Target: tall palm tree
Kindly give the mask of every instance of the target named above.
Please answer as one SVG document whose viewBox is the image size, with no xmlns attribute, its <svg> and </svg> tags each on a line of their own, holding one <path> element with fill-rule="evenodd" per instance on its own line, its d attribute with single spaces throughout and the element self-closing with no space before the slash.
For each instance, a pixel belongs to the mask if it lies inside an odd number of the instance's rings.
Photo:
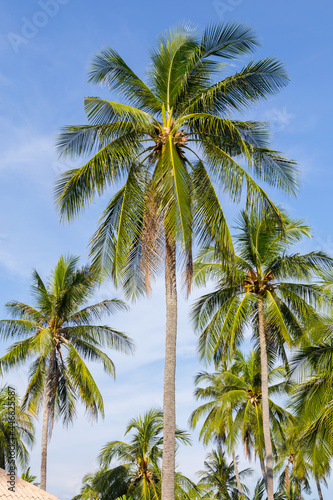
<svg viewBox="0 0 333 500">
<path fill-rule="evenodd" d="M 35 307 L 16 301 L 6 304 L 6 308 L 13 318 L 0 321 L 0 336 L 4 339 L 13 338 L 23 338 L 9 347 L 7 354 L 0 359 L 0 367 L 2 372 L 31 361 L 28 386 L 23 401 L 23 407 L 40 409 L 43 405 L 42 443 L 41 448 L 41 489 L 46 489 L 47 442 L 51 435 L 55 418 L 60 417 L 66 425 L 75 418 L 77 398 L 84 405 L 87 412 L 92 418 L 97 418 L 99 414 L 104 415 L 102 396 L 93 377 L 83 359 L 101 362 L 106 372 L 114 377 L 115 369 L 112 359 L 101 349 L 105 346 L 130 353 L 132 346 L 128 336 L 105 325 L 95 325 L 95 321 L 100 321 L 103 315 L 107 315 L 117 309 L 124 309 L 124 303 L 116 299 L 104 301 L 82 308 L 93 295 L 97 284 L 97 276 L 87 267 L 77 268 L 78 257 L 61 257 L 52 273 L 48 283 L 44 283 L 35 269 L 33 273 L 33 285 L 32 290 L 35 301 Z"/>
<path fill-rule="evenodd" d="M 28 412 L 21 408 L 21 401 L 14 387 L 7 386 L 0 387 L 0 467 L 6 470 L 16 470 L 18 465 L 23 466 L 27 465 L 29 458 L 28 448 L 34 444 L 34 427 L 33 420 L 36 415 L 33 409 Z"/>
<path fill-rule="evenodd" d="M 163 35 L 151 53 L 151 63 L 146 83 L 137 76 L 113 49 L 106 48 L 96 55 L 91 68 L 90 81 L 101 84 L 116 92 L 127 104 L 94 97 L 85 98 L 84 105 L 89 124 L 64 128 L 59 140 L 59 150 L 62 155 L 93 155 L 84 166 L 64 173 L 57 184 L 56 193 L 61 216 L 71 220 L 80 214 L 83 208 L 110 186 L 121 183 L 121 188 L 111 199 L 103 213 L 91 242 L 91 251 L 94 265 L 108 274 L 117 283 L 122 283 L 130 297 L 150 290 L 150 279 L 159 268 L 164 256 L 166 299 L 166 343 L 164 389 L 164 448 L 162 478 L 162 500 L 171 500 L 174 496 L 175 446 L 175 387 L 177 311 L 176 255 L 185 256 L 186 278 L 189 290 L 192 271 L 192 244 L 196 236 L 199 243 L 210 244 L 215 239 L 217 247 L 232 250 L 232 242 L 216 189 L 227 194 L 235 202 L 245 193 L 248 206 L 258 202 L 273 205 L 250 174 L 284 191 L 294 193 L 297 187 L 297 177 L 294 163 L 269 148 L 266 124 L 256 122 L 233 120 L 230 116 L 277 92 L 287 84 L 288 78 L 282 63 L 270 58 L 249 62 L 232 75 L 227 69 L 229 61 L 235 61 L 252 52 L 259 45 L 254 32 L 242 24 L 217 24 L 206 27 L 202 35 L 187 25 Z"/>
<path fill-rule="evenodd" d="M 217 361 L 226 354 L 230 356 L 242 341 L 245 329 L 251 327 L 257 347 L 260 349 L 261 367 L 261 385 L 263 426 L 266 460 L 266 468 L 268 500 L 273 500 L 273 469 L 272 444 L 270 431 L 268 372 L 269 361 L 273 362 L 279 354 L 288 365 L 285 346 L 293 346 L 302 339 L 304 332 L 303 326 L 308 319 L 315 316 L 315 308 L 320 302 L 320 287 L 311 281 L 324 269 L 332 266 L 332 259 L 321 252 L 313 252 L 303 255 L 288 252 L 291 246 L 310 234 L 308 227 L 300 221 L 292 221 L 286 216 L 282 225 L 271 212 L 242 212 L 239 220 L 237 242 L 237 254 L 233 265 L 216 257 L 216 251 L 212 249 L 203 252 L 199 258 L 196 270 L 197 282 L 202 283 L 211 278 L 217 282 L 216 290 L 205 295 L 196 302 L 193 313 L 196 328 L 201 331 L 198 347 L 201 357 Z"/>
<path fill-rule="evenodd" d="M 215 498 L 221 500 L 234 500 L 245 497 L 239 496 L 238 486 L 233 461 L 228 463 L 224 450 L 223 452 L 220 446 L 218 449 L 211 452 L 207 457 L 204 463 L 205 468 L 203 471 L 199 471 L 198 474 L 201 478 L 199 484 L 207 490 L 206 498 Z M 247 469 L 238 473 L 241 479 L 252 473 L 251 469 Z M 248 490 L 244 483 L 242 486 L 242 490 L 248 494 Z"/>
<path fill-rule="evenodd" d="M 196 409 L 191 416 L 191 424 L 194 428 L 201 416 L 206 416 L 200 435 L 206 443 L 214 432 L 221 434 L 221 428 L 225 434 L 224 440 L 228 451 L 233 454 L 235 471 L 237 479 L 237 465 L 235 461 L 235 449 L 240 437 L 244 445 L 246 457 L 251 457 L 251 449 L 254 448 L 255 454 L 259 456 L 263 474 L 263 479 L 266 480 L 266 474 L 263 466 L 264 460 L 264 445 L 262 419 L 262 402 L 260 364 L 260 358 L 257 352 L 252 351 L 246 358 L 240 351 L 236 351 L 233 362 L 228 369 L 211 374 L 204 372 L 196 376 L 196 384 L 204 383 L 205 387 L 198 387 L 195 392 L 197 399 L 208 401 Z M 277 442 L 283 437 L 282 426 L 291 419 L 291 415 L 273 400 L 274 395 L 283 395 L 287 393 L 289 384 L 284 381 L 285 371 L 283 367 L 271 367 L 268 375 L 269 383 L 270 429 Z M 239 494 L 243 493 L 239 486 Z"/>
<path fill-rule="evenodd" d="M 103 447 L 99 456 L 101 466 L 105 472 L 100 477 L 97 483 L 102 491 L 104 496 L 110 500 L 122 494 L 130 495 L 137 499 L 160 499 L 161 476 L 160 471 L 160 463 L 162 455 L 163 437 L 163 412 L 157 408 L 144 413 L 143 417 L 133 418 L 126 427 L 125 434 L 132 433 L 132 437 L 129 443 L 121 441 L 113 441 L 108 443 Z M 189 444 L 190 440 L 186 432 L 176 429 L 176 442 Z M 186 484 L 193 485 L 183 476 L 178 473 L 177 481 L 179 491 Z M 116 466 L 110 468 L 114 461 L 119 462 Z"/>
</svg>

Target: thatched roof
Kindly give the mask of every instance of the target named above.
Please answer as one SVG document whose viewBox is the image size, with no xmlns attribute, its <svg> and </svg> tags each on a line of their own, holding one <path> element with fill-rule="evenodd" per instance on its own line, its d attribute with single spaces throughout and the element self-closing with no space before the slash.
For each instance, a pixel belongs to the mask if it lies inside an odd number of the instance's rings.
<svg viewBox="0 0 333 500">
<path fill-rule="evenodd" d="M 57 497 L 51 494 L 44 491 L 30 483 L 25 481 L 19 477 L 15 476 L 15 482 L 14 491 L 7 489 L 11 487 L 11 484 L 6 481 L 10 480 L 8 472 L 0 468 L 0 500 L 6 499 L 10 499 L 35 500 L 59 500 Z"/>
</svg>

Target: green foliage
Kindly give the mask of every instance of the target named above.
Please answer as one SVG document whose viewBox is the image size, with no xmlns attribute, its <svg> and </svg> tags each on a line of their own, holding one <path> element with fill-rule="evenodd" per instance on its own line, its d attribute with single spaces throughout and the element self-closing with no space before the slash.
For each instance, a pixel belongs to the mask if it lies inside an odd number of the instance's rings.
<svg viewBox="0 0 333 500">
<path fill-rule="evenodd" d="M 333 395 L 332 389 L 333 385 L 332 374 L 333 366 L 332 319 L 326 317 L 308 323 L 308 335 L 303 344 L 295 353 L 292 364 L 293 374 L 299 383 L 293 393 L 291 405 L 302 425 L 299 435 L 304 457 L 312 465 L 315 477 L 325 483 L 326 477 L 330 470 L 330 464 L 333 454 L 333 443 L 332 424 L 333 413 L 332 409 Z"/>
<path fill-rule="evenodd" d="M 39 487 L 39 483 L 36 482 L 37 476 L 34 475 L 30 473 L 30 467 L 28 467 L 26 471 L 21 473 L 21 478 L 27 482 L 34 484 L 34 485 Z"/>
<path fill-rule="evenodd" d="M 136 75 L 113 49 L 106 48 L 97 54 L 92 62 L 89 78 L 91 82 L 104 85 L 112 92 L 117 92 L 124 103 L 88 96 L 84 103 L 89 125 L 64 127 L 58 142 L 59 154 L 71 156 L 93 154 L 84 166 L 64 173 L 57 183 L 56 196 L 61 216 L 71 221 L 98 195 L 117 183 L 123 184 L 109 202 L 99 221 L 98 228 L 91 240 L 91 253 L 94 268 L 112 277 L 115 283 L 122 284 L 130 297 L 149 292 L 151 279 L 161 267 L 164 239 L 179 242 L 186 257 L 186 280 L 190 288 L 192 269 L 192 247 L 196 239 L 202 245 L 215 245 L 218 250 L 234 251 L 224 213 L 220 205 L 219 196 L 222 190 L 235 202 L 245 193 L 247 205 L 268 206 L 280 213 L 252 176 L 287 192 L 295 193 L 298 185 L 296 164 L 270 148 L 266 123 L 232 120 L 230 115 L 276 93 L 288 83 L 288 77 L 282 63 L 271 58 L 250 62 L 230 75 L 229 60 L 236 61 L 255 50 L 259 43 L 252 29 L 240 24 L 211 24 L 201 33 L 187 24 L 163 34 L 150 53 L 151 63 L 145 82 Z"/>
<path fill-rule="evenodd" d="M 198 474 L 201 478 L 198 485 L 202 487 L 205 491 L 205 498 L 215 498 L 221 500 L 237 500 L 240 496 L 238 490 L 234 466 L 233 462 L 228 463 L 225 453 L 219 448 L 217 451 L 215 450 L 208 455 L 204 463 L 205 470 L 199 471 Z M 240 479 L 244 478 L 252 473 L 251 469 L 247 469 L 239 473 Z M 244 483 L 242 487 L 244 493 L 248 494 L 248 490 Z"/>
<path fill-rule="evenodd" d="M 217 436 L 224 444 L 229 453 L 233 452 L 240 440 L 244 444 L 245 457 L 251 459 L 252 450 L 262 461 L 264 457 L 264 445 L 262 415 L 262 403 L 260 357 L 257 352 L 252 351 L 246 358 L 239 350 L 234 353 L 233 361 L 229 366 L 221 365 L 216 373 L 201 372 L 197 375 L 195 381 L 196 385 L 203 384 L 195 390 L 196 399 L 206 401 L 191 414 L 190 421 L 192 427 L 196 427 L 200 419 L 204 416 L 204 421 L 200 433 L 200 437 L 206 445 Z M 284 439 L 283 427 L 292 420 L 292 415 L 274 401 L 274 396 L 282 396 L 288 394 L 291 389 L 291 384 L 285 380 L 286 374 L 284 367 L 274 367 L 269 373 L 269 384 L 270 426 L 274 442 L 279 442 Z"/>
<path fill-rule="evenodd" d="M 158 409 L 151 409 L 142 416 L 131 419 L 125 430 L 125 435 L 131 434 L 130 442 L 118 441 L 113 441 L 106 444 L 102 449 L 99 456 L 100 468 L 95 474 L 88 474 L 84 477 L 81 494 L 75 497 L 76 500 L 89 500 L 95 498 L 99 498 L 107 500 L 114 500 L 122 498 L 138 500 L 143 499 L 160 499 L 160 492 L 161 472 L 160 468 L 163 444 L 163 412 Z M 189 479 L 179 473 L 176 473 L 176 499 L 186 498 L 186 492 L 197 488 Z M 189 435 L 184 431 L 176 429 L 176 437 L 177 443 L 190 444 Z"/>
<path fill-rule="evenodd" d="M 47 390 L 49 397 L 49 432 L 51 434 L 54 420 L 59 417 L 66 424 L 72 421 L 76 414 L 76 400 L 81 401 L 91 418 L 97 418 L 98 414 L 104 414 L 103 400 L 99 390 L 84 360 L 101 362 L 107 374 L 114 376 L 114 366 L 112 361 L 102 349 L 111 348 L 131 353 L 132 344 L 128 336 L 105 325 L 96 325 L 94 321 L 101 321 L 103 315 L 110 315 L 113 311 L 125 309 L 125 304 L 117 299 L 107 300 L 86 307 L 86 302 L 92 298 L 98 282 L 98 277 L 87 267 L 77 268 L 78 258 L 61 256 L 46 285 L 36 271 L 33 272 L 32 292 L 36 306 L 31 306 L 15 301 L 5 304 L 13 319 L 0 321 L 0 334 L 2 338 L 22 338 L 8 348 L 8 352 L 0 360 L 0 367 L 3 373 L 30 360 L 29 379 L 27 390 L 23 399 L 23 408 L 40 410 Z"/>
<path fill-rule="evenodd" d="M 34 435 L 35 431 L 33 421 L 36 416 L 35 408 L 30 408 L 30 411 L 25 411 L 21 406 L 21 401 L 14 388 L 7 386 L 0 387 L 0 467 L 7 470 L 20 466 L 25 467 L 29 460 L 29 454 L 28 449 L 35 443 Z M 15 456 L 13 457 L 13 447 L 14 445 Z M 14 457 L 14 463 L 11 461 Z"/>
<path fill-rule="evenodd" d="M 292 221 L 285 214 L 281 223 L 272 212 L 242 212 L 237 227 L 239 232 L 236 237 L 236 255 L 233 263 L 228 262 L 212 248 L 204 249 L 200 254 L 193 269 L 197 285 L 205 284 L 209 279 L 217 283 L 216 290 L 205 295 L 195 303 L 192 314 L 195 327 L 200 333 L 198 348 L 201 358 L 217 363 L 226 356 L 232 358 L 234 351 L 241 345 L 246 328 L 252 328 L 254 341 L 258 346 L 257 306 L 259 298 L 263 299 L 269 359 L 272 364 L 279 354 L 287 365 L 288 361 L 284 346 L 294 346 L 301 341 L 304 334 L 304 325 L 310 318 L 316 316 L 316 308 L 321 307 L 323 302 L 319 280 L 322 271 L 332 268 L 333 260 L 323 252 L 317 251 L 302 255 L 297 253 L 288 253 L 291 246 L 310 234 L 308 227 L 301 221 Z"/>
</svg>

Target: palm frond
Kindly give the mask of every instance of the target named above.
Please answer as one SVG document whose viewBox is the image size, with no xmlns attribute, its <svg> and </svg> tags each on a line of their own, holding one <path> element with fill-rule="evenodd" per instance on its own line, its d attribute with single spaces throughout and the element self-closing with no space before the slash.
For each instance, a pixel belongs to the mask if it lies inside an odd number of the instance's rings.
<svg viewBox="0 0 333 500">
<path fill-rule="evenodd" d="M 93 259 L 93 268 L 100 272 L 108 273 L 117 284 L 121 280 L 122 272 L 128 262 L 130 250 L 132 246 L 132 242 L 139 236 L 142 229 L 142 220 L 144 211 L 145 193 L 145 181 L 139 169 L 133 167 L 130 171 L 125 185 L 113 198 L 104 211 L 99 223 L 98 229 L 93 236 L 91 242 L 91 255 Z"/>
<path fill-rule="evenodd" d="M 97 54 L 94 58 L 91 65 L 89 75 L 89 82 L 96 83 L 100 83 L 108 87 L 111 91 L 115 90 L 123 97 L 127 99 L 134 106 L 138 106 L 145 111 L 152 113 L 158 113 L 161 109 L 161 103 L 149 88 L 127 65 L 118 53 L 108 46 Z"/>
<path fill-rule="evenodd" d="M 104 418 L 104 406 L 101 394 L 90 372 L 73 344 L 68 345 L 67 364 L 67 373 L 74 390 L 85 407 L 86 411 L 93 419 L 97 419 L 100 413 Z"/>
<path fill-rule="evenodd" d="M 82 167 L 70 170 L 61 175 L 56 184 L 55 191 L 56 200 L 62 217 L 72 220 L 81 212 L 86 204 L 91 202 L 97 194 L 101 195 L 108 186 L 112 184 L 117 180 L 123 178 L 127 173 L 133 160 L 138 156 L 142 148 L 136 134 L 128 133 L 117 138 L 103 147 Z"/>
</svg>

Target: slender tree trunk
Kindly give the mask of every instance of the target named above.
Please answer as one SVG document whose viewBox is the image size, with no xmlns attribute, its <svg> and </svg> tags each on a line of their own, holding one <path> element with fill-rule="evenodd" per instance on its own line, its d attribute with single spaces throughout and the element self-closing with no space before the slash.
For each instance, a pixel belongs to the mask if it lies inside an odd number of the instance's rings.
<svg viewBox="0 0 333 500">
<path fill-rule="evenodd" d="M 162 471 L 162 500 L 174 500 L 175 496 L 175 429 L 176 425 L 175 418 L 175 386 L 176 352 L 177 320 L 177 299 L 176 276 L 176 256 L 175 245 L 166 237 L 165 277 L 166 297 L 166 336 L 165 359 L 164 384 L 163 413 L 164 424 L 163 431 L 163 448 Z"/>
<path fill-rule="evenodd" d="M 263 478 L 265 485 L 266 491 L 267 489 L 267 478 L 266 469 L 265 465 L 264 460 L 261 456 L 260 459 L 260 464 Z"/>
<path fill-rule="evenodd" d="M 46 386 L 44 402 L 43 418 L 42 427 L 41 453 L 41 479 L 40 488 L 45 491 L 46 489 L 47 462 L 47 451 L 48 433 L 49 411 L 49 392 Z"/>
<path fill-rule="evenodd" d="M 49 428 L 49 410 L 50 396 L 52 377 L 53 355 L 51 354 L 49 363 L 48 372 L 45 389 L 44 402 L 43 417 L 42 428 L 41 451 L 41 477 L 40 488 L 46 492 L 47 463 L 47 451 Z"/>
<path fill-rule="evenodd" d="M 259 297 L 258 308 L 259 332 L 260 341 L 261 361 L 262 396 L 263 431 L 264 437 L 266 458 L 267 494 L 267 500 L 273 500 L 273 471 L 272 450 L 272 446 L 270 433 L 269 410 L 268 381 L 268 375 L 267 352 L 265 331 L 263 309 L 263 302 L 261 297 Z"/>
<path fill-rule="evenodd" d="M 241 484 L 239 474 L 237 461 L 234 449 L 232 452 L 232 454 L 234 467 L 236 479 L 238 491 L 240 495 L 243 495 L 242 487 Z"/>
<path fill-rule="evenodd" d="M 290 499 L 290 482 L 289 473 L 289 469 L 288 464 L 285 469 L 285 487 L 287 491 L 288 499 Z"/>
<path fill-rule="evenodd" d="M 315 477 L 318 492 L 319 500 L 323 500 L 323 496 L 321 488 L 320 481 L 317 475 L 316 478 Z"/>
</svg>

